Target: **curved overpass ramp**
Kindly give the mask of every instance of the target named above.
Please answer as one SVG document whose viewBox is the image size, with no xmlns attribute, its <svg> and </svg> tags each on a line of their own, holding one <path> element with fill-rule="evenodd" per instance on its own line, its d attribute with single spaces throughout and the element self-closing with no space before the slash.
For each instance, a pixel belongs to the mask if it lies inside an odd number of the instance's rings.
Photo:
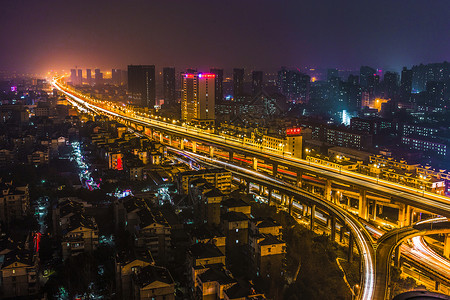
<svg viewBox="0 0 450 300">
<path fill-rule="evenodd" d="M 374 299 L 386 299 L 389 285 L 391 260 L 392 254 L 395 249 L 406 240 L 418 236 L 423 236 L 444 233 L 450 233 L 450 221 L 446 218 L 438 218 L 429 220 L 421 221 L 411 226 L 405 227 L 390 231 L 382 236 L 377 242 L 376 253 L 376 280 L 374 294 Z"/>
</svg>

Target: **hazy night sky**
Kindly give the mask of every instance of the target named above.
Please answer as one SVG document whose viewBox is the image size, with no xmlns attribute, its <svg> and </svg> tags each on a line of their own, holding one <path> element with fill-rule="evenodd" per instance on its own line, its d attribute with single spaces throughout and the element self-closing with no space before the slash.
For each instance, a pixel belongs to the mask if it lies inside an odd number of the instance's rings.
<svg viewBox="0 0 450 300">
<path fill-rule="evenodd" d="M 0 32 L 3 39 L 0 48 L 0 70 L 30 71 L 39 72 L 77 67 L 124 68 L 128 64 L 155 64 L 159 69 L 165 66 L 209 68 L 214 66 L 228 69 L 241 66 L 258 69 L 269 70 L 278 68 L 282 65 L 300 67 L 310 66 L 325 67 L 358 68 L 362 64 L 377 67 L 389 66 L 398 70 L 401 66 L 450 60 L 450 0 L 414 0 L 344 1 L 328 0 L 320 1 L 244 0 L 222 1 L 217 0 L 109 1 L 94 0 L 86 1 L 28 1 L 12 0 L 1 2 Z"/>
</svg>

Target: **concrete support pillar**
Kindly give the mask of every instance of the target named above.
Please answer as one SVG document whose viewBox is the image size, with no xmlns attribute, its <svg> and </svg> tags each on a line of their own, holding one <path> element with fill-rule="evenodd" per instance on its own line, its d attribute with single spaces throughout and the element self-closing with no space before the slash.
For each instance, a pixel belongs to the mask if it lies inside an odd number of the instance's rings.
<svg viewBox="0 0 450 300">
<path fill-rule="evenodd" d="M 269 205 L 271 204 L 272 196 L 273 189 L 272 188 L 268 188 L 268 205 Z"/>
<path fill-rule="evenodd" d="M 168 137 L 168 145 L 171 146 L 172 146 L 172 137 L 170 134 Z"/>
<path fill-rule="evenodd" d="M 195 153 L 196 153 L 197 149 L 197 143 L 194 141 L 192 141 L 192 152 Z"/>
<path fill-rule="evenodd" d="M 292 197 L 289 197 L 289 213 L 291 216 L 292 212 L 292 209 L 294 200 L 294 196 L 290 196 Z"/>
<path fill-rule="evenodd" d="M 398 245 L 394 250 L 394 264 L 396 267 L 400 267 L 400 260 L 401 256 L 400 245 Z"/>
<path fill-rule="evenodd" d="M 444 239 L 444 252 L 443 250 L 444 257 L 449 258 L 450 258 L 450 234 L 445 234 Z"/>
<path fill-rule="evenodd" d="M 351 232 L 349 232 L 349 248 L 348 257 L 348 261 L 351 262 L 353 261 L 353 250 L 354 238 Z"/>
<path fill-rule="evenodd" d="M 359 216 L 367 221 L 368 219 L 368 204 L 366 195 L 366 191 L 361 189 L 360 191 L 359 198 Z"/>
<path fill-rule="evenodd" d="M 251 183 L 249 182 L 247 182 L 246 188 L 247 194 L 249 194 L 251 189 Z"/>
<path fill-rule="evenodd" d="M 436 281 L 435 284 L 435 290 L 438 291 L 440 290 L 440 282 Z"/>
<path fill-rule="evenodd" d="M 180 140 L 180 150 L 184 150 L 184 140 L 182 137 Z"/>
<path fill-rule="evenodd" d="M 304 204 L 302 204 L 302 217 L 305 217 L 307 214 L 307 206 Z"/>
<path fill-rule="evenodd" d="M 410 205 L 406 205 L 406 217 L 404 226 L 410 226 L 411 224 L 413 210 L 411 206 Z"/>
<path fill-rule="evenodd" d="M 373 214 L 373 220 L 376 221 L 377 219 L 377 212 L 378 208 L 377 205 L 377 201 L 374 201 Z"/>
<path fill-rule="evenodd" d="M 229 153 L 229 161 L 232 162 L 234 161 L 233 157 L 233 153 L 231 150 Z"/>
<path fill-rule="evenodd" d="M 345 232 L 345 228 L 343 225 L 340 229 L 340 236 L 339 240 L 341 244 L 342 243 L 344 239 Z"/>
<path fill-rule="evenodd" d="M 409 226 L 411 222 L 411 207 L 408 205 L 402 205 L 399 207 L 398 220 L 398 224 L 400 227 Z"/>
<path fill-rule="evenodd" d="M 159 141 L 162 145 L 164 141 L 163 137 L 163 133 L 161 131 L 159 134 Z"/>
<path fill-rule="evenodd" d="M 214 150 L 213 146 L 210 146 L 209 149 L 209 155 L 212 159 L 214 156 Z"/>
<path fill-rule="evenodd" d="M 331 180 L 327 179 L 325 185 L 324 192 L 324 196 L 327 201 L 331 201 Z"/>
<path fill-rule="evenodd" d="M 314 229 L 315 213 L 315 205 L 311 205 L 310 223 L 310 230 L 313 231 Z"/>
<path fill-rule="evenodd" d="M 330 233 L 331 231 L 330 238 L 332 240 L 330 241 L 335 242 L 336 236 L 336 218 L 333 216 L 331 216 L 331 226 Z"/>
<path fill-rule="evenodd" d="M 278 164 L 274 162 L 272 165 L 273 167 L 273 175 L 274 177 L 277 176 L 278 172 Z"/>
<path fill-rule="evenodd" d="M 303 173 L 301 171 L 297 171 L 297 178 L 296 182 L 298 187 L 301 188 L 302 188 L 302 179 Z"/>
<path fill-rule="evenodd" d="M 257 168 L 257 165 L 258 161 L 256 157 L 253 157 L 252 162 L 252 167 L 256 172 Z"/>
</svg>

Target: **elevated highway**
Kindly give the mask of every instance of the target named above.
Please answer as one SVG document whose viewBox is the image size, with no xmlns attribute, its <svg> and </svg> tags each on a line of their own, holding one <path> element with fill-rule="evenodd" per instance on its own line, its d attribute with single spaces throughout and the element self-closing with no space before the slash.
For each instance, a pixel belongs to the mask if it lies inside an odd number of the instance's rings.
<svg viewBox="0 0 450 300">
<path fill-rule="evenodd" d="M 65 87 L 60 81 L 54 80 L 53 85 L 75 101 L 89 109 L 108 116 L 145 127 L 163 134 L 190 140 L 210 146 L 227 150 L 272 162 L 274 166 L 283 165 L 298 172 L 316 174 L 331 181 L 345 183 L 363 191 L 374 193 L 391 199 L 396 202 L 400 202 L 406 205 L 439 215 L 450 217 L 450 198 L 436 194 L 406 186 L 350 171 L 338 169 L 318 164 L 305 160 L 292 157 L 284 153 L 273 151 L 245 143 L 241 139 L 213 134 L 197 128 L 178 125 L 160 121 L 130 112 L 115 109 L 97 100 L 91 99 L 80 94 L 76 91 Z M 367 201 L 364 196 L 361 201 L 360 216 L 367 219 Z"/>
</svg>

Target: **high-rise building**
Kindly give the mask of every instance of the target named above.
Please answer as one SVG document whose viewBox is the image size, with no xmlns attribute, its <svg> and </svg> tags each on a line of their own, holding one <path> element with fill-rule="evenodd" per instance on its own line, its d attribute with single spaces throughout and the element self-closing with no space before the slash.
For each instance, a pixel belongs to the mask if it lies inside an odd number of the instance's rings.
<svg viewBox="0 0 450 300">
<path fill-rule="evenodd" d="M 234 70 L 233 68 L 233 90 L 234 98 L 236 99 L 243 96 L 244 92 L 244 69 L 235 68 Z"/>
<path fill-rule="evenodd" d="M 263 86 L 263 72 L 261 71 L 253 71 L 252 74 L 252 94 L 255 95 L 262 90 Z"/>
<path fill-rule="evenodd" d="M 141 101 L 140 105 L 143 107 L 154 108 L 156 101 L 156 94 L 155 65 L 128 65 L 128 90 L 132 95 L 140 97 Z"/>
<path fill-rule="evenodd" d="M 404 67 L 401 74 L 401 84 L 400 89 L 401 89 L 400 93 L 403 100 L 408 100 L 409 102 L 412 89 L 412 83 L 413 71 L 409 70 L 405 67 Z"/>
<path fill-rule="evenodd" d="M 412 84 L 412 90 L 417 93 L 421 92 L 426 90 L 426 84 L 430 81 L 441 82 L 450 81 L 450 62 L 444 62 L 442 63 L 436 63 L 424 65 L 422 64 L 418 66 L 413 66 L 412 69 L 413 73 Z"/>
<path fill-rule="evenodd" d="M 223 69 L 210 69 L 210 73 L 214 74 L 216 75 L 215 80 L 215 101 L 216 103 L 220 103 L 223 99 Z"/>
<path fill-rule="evenodd" d="M 281 93 L 287 97 L 289 101 L 295 101 L 308 102 L 309 98 L 310 80 L 310 76 L 307 75 L 295 70 L 289 70 L 283 66 L 282 68 L 278 73 L 278 79 L 277 83 L 278 89 Z"/>
<path fill-rule="evenodd" d="M 112 84 L 117 85 L 121 85 L 122 83 L 122 71 L 119 69 L 112 69 Z"/>
<path fill-rule="evenodd" d="M 94 71 L 95 75 L 94 73 L 95 79 L 95 85 L 99 85 L 103 84 L 103 73 L 101 73 L 100 69 L 95 69 Z"/>
<path fill-rule="evenodd" d="M 86 69 L 86 81 L 88 85 L 92 85 L 92 78 L 91 69 Z"/>
<path fill-rule="evenodd" d="M 78 85 L 82 85 L 83 83 L 82 69 L 78 69 L 77 72 L 78 72 L 77 79 L 77 83 Z"/>
<path fill-rule="evenodd" d="M 182 73 L 182 92 L 181 113 L 182 121 L 190 123 L 205 126 L 209 126 L 214 125 L 215 115 L 215 74 L 209 73 L 199 73 L 196 72 L 192 73 Z"/>
<path fill-rule="evenodd" d="M 363 87 L 368 88 L 371 86 L 373 86 L 374 77 L 376 76 L 376 70 L 370 67 L 366 66 L 361 66 L 360 71 L 360 85 Z"/>
<path fill-rule="evenodd" d="M 398 73 L 394 72 L 387 72 L 384 76 L 383 84 L 384 90 L 384 98 L 391 98 L 398 94 L 398 86 L 399 78 Z"/>
<path fill-rule="evenodd" d="M 76 85 L 77 83 L 77 70 L 75 69 L 71 69 L 70 72 L 71 70 L 71 74 L 70 79 L 73 85 Z"/>
<path fill-rule="evenodd" d="M 444 82 L 432 81 L 428 81 L 426 85 L 426 104 L 431 106 L 436 107 L 444 108 L 448 104 L 445 98 L 445 94 L 446 86 Z"/>
<path fill-rule="evenodd" d="M 167 105 L 167 104 L 172 105 L 176 103 L 176 94 L 175 73 L 175 68 L 171 67 L 165 67 L 163 70 L 163 90 L 164 104 Z"/>
</svg>

